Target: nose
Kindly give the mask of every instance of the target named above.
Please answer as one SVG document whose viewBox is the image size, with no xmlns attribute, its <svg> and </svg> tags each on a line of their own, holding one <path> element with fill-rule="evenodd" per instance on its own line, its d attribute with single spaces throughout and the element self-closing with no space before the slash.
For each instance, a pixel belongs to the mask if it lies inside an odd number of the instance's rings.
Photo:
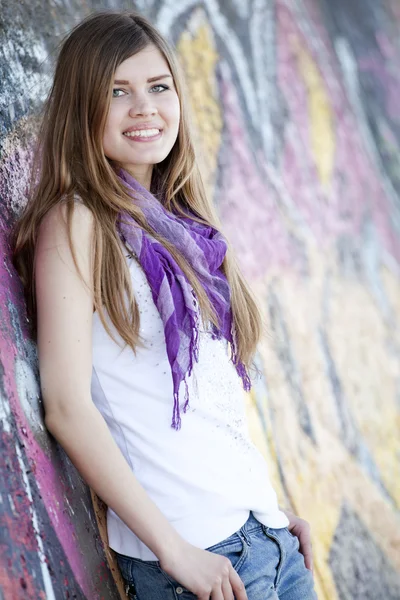
<svg viewBox="0 0 400 600">
<path fill-rule="evenodd" d="M 155 107 L 153 102 L 151 102 L 151 98 L 147 95 L 140 95 L 140 97 L 135 98 L 130 108 L 129 113 L 130 117 L 143 116 L 147 116 L 154 115 L 158 112 L 156 107 Z"/>
</svg>

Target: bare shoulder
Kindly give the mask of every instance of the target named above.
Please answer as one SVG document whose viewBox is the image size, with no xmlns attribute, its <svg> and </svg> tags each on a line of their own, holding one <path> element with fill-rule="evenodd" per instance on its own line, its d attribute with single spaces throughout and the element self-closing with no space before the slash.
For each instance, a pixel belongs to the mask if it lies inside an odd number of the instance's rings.
<svg viewBox="0 0 400 600">
<path fill-rule="evenodd" d="M 63 202 L 55 206 L 47 213 L 42 222 L 39 229 L 35 255 L 35 281 L 38 318 L 42 317 L 42 323 L 47 309 L 51 307 L 53 314 L 58 302 L 61 309 L 66 304 L 59 299 L 70 299 L 75 311 L 82 311 L 86 314 L 93 309 L 93 279 L 92 236 L 94 221 L 90 210 L 81 203 L 75 203 L 71 221 L 71 241 L 75 256 L 75 260 L 69 243 L 67 221 L 67 207 Z"/>
<path fill-rule="evenodd" d="M 61 202 L 51 209 L 44 217 L 38 232 L 35 256 L 35 271 L 36 277 L 40 277 L 43 271 L 51 266 L 54 270 L 58 268 L 60 272 L 57 278 L 65 276 L 65 268 L 70 272 L 75 272 L 91 288 L 92 272 L 92 237 L 94 229 L 94 218 L 90 210 L 83 203 L 75 202 L 72 214 L 70 229 L 72 246 L 75 254 L 76 264 L 71 249 L 68 236 L 67 215 L 67 205 Z M 57 275 L 53 274 L 53 281 Z"/>
<path fill-rule="evenodd" d="M 37 242 L 35 262 L 35 282 L 37 317 L 37 340 L 42 390 L 47 416 L 61 407 L 73 407 L 72 399 L 88 398 L 88 390 L 90 386 L 91 371 L 93 296 L 93 282 L 91 248 L 91 238 L 93 227 L 93 218 L 90 211 L 82 204 L 76 203 L 71 220 L 71 238 L 76 258 L 76 264 L 69 246 L 67 230 L 67 211 L 65 205 L 60 204 L 51 209 L 41 223 Z"/>
<path fill-rule="evenodd" d="M 38 236 L 38 244 L 43 249 L 56 246 L 60 244 L 64 244 L 68 242 L 67 229 L 67 206 L 65 202 L 60 202 L 50 209 L 43 219 L 40 226 Z M 79 240 L 83 244 L 90 240 L 94 227 L 94 218 L 92 213 L 81 201 L 75 201 L 71 222 L 71 235 L 73 240 Z"/>
</svg>

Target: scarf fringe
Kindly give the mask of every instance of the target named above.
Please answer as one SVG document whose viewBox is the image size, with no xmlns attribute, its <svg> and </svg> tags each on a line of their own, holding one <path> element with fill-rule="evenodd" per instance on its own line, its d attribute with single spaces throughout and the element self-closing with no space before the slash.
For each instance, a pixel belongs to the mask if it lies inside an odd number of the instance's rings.
<svg viewBox="0 0 400 600">
<path fill-rule="evenodd" d="M 197 314 L 192 314 L 191 317 L 193 336 L 191 337 L 189 354 L 189 367 L 187 373 L 183 379 L 177 383 L 178 389 L 174 391 L 174 406 L 171 427 L 178 431 L 181 427 L 180 405 L 179 398 L 179 392 L 180 384 L 183 382 L 185 386 L 185 401 L 183 407 L 183 412 L 186 413 L 189 406 L 189 391 L 187 379 L 191 375 L 194 364 L 194 362 L 198 362 L 199 354 L 199 330 L 198 323 L 199 319 Z M 231 347 L 231 360 L 235 367 L 239 377 L 242 379 L 243 387 L 246 392 L 250 392 L 252 385 L 248 372 L 243 362 L 238 359 L 236 341 L 236 337 L 234 333 L 234 327 L 232 326 L 230 343 Z M 212 339 L 221 339 L 220 332 L 214 331 L 211 333 Z"/>
<path fill-rule="evenodd" d="M 174 393 L 174 403 L 173 416 L 171 424 L 172 428 L 178 431 L 181 427 L 180 405 L 179 398 L 179 390 Z M 185 402 L 183 408 L 183 412 L 186 413 L 189 406 L 189 390 L 188 386 L 187 377 L 182 380 L 185 386 Z"/>
<path fill-rule="evenodd" d="M 191 375 L 195 361 L 198 362 L 199 356 L 199 318 L 198 313 L 190 313 L 190 318 L 192 331 L 192 335 L 190 339 L 189 352 L 189 366 L 187 372 L 181 381 L 180 379 L 173 384 L 178 388 L 174 390 L 174 403 L 173 416 L 171 424 L 171 427 L 178 431 L 181 427 L 181 420 L 180 411 L 179 392 L 180 384 L 183 382 L 185 386 L 185 392 L 184 396 L 185 400 L 183 407 L 183 412 L 186 413 L 189 406 L 189 391 L 187 379 Z"/>
<path fill-rule="evenodd" d="M 174 404 L 172 421 L 171 425 L 174 429 L 178 431 L 181 427 L 181 420 L 179 406 L 179 392 L 174 392 Z"/>
</svg>

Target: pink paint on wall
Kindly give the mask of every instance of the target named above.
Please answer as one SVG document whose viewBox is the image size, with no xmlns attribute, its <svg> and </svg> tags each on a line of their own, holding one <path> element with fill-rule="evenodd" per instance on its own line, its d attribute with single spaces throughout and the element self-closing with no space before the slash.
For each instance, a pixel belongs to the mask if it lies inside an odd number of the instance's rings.
<svg viewBox="0 0 400 600">
<path fill-rule="evenodd" d="M 284 219 L 278 207 L 275 191 L 266 178 L 263 179 L 255 163 L 256 159 L 251 147 L 251 140 L 246 127 L 235 88 L 229 77 L 226 73 L 221 80 L 221 98 L 225 120 L 227 144 L 229 148 L 229 157 L 223 171 L 223 178 L 218 196 L 219 212 L 228 238 L 232 240 L 238 257 L 247 277 L 253 279 L 264 274 L 269 265 L 277 264 L 283 267 L 297 261 L 297 249 L 288 235 L 287 230 L 283 223 Z"/>
<path fill-rule="evenodd" d="M 359 235 L 365 216 L 372 218 L 384 246 L 396 259 L 400 261 L 400 246 L 392 227 L 392 210 L 382 180 L 382 176 L 372 158 L 361 135 L 355 115 L 344 90 L 337 79 L 330 81 L 329 76 L 336 73 L 331 69 L 336 60 L 332 49 L 325 45 L 329 58 L 329 66 L 323 63 L 301 31 L 294 17 L 286 6 L 281 5 L 277 11 L 277 47 L 278 81 L 287 104 L 288 114 L 285 126 L 282 165 L 282 178 L 291 197 L 321 245 L 343 233 Z M 333 116 L 333 134 L 335 142 L 335 160 L 332 180 L 329 190 L 322 189 L 315 168 L 310 146 L 310 128 L 314 125 L 310 122 L 306 87 L 299 71 L 297 54 L 299 46 L 304 48 L 313 58 L 325 84 Z"/>
<path fill-rule="evenodd" d="M 43 501 L 51 522 L 66 555 L 77 582 L 87 598 L 98 598 L 88 581 L 84 566 L 85 562 L 79 550 L 73 524 L 68 516 L 68 508 L 65 503 L 66 489 L 62 489 L 62 482 L 50 458 L 36 440 L 32 432 L 27 418 L 20 403 L 15 375 L 15 361 L 18 354 L 18 350 L 14 341 L 14 325 L 11 321 L 8 308 L 10 302 L 18 302 L 17 311 L 21 316 L 25 313 L 23 305 L 15 299 L 22 297 L 22 291 L 20 282 L 13 268 L 5 268 L 5 261 L 1 261 L 0 270 L 0 303 L 3 307 L 3 320 L 0 335 L 0 357 L 5 373 L 4 386 L 11 410 L 16 421 L 19 440 L 23 444 L 41 494 Z M 5 245 L 4 228 L 0 222 L 0 255 L 9 257 L 9 248 Z M 33 537 L 29 534 L 30 543 L 36 544 Z M 28 515 L 27 509 L 23 514 Z M 28 333 L 23 331 L 24 336 Z"/>
</svg>

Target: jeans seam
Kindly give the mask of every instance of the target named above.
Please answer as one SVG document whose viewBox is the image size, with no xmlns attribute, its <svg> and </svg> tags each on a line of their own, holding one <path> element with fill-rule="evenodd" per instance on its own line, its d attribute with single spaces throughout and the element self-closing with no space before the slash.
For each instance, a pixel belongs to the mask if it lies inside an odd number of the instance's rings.
<svg viewBox="0 0 400 600">
<path fill-rule="evenodd" d="M 174 596 L 175 600 L 178 600 L 176 592 L 176 588 L 175 585 L 168 576 L 162 569 L 159 565 L 158 568 L 160 572 L 166 581 L 167 581 L 171 588 Z M 178 582 L 178 586 L 180 586 L 180 585 Z M 187 592 L 186 588 L 182 588 L 185 589 Z"/>
<path fill-rule="evenodd" d="M 130 557 L 130 564 L 135 563 L 139 565 L 144 565 L 149 568 L 156 569 L 160 568 L 159 566 L 159 562 L 157 561 L 144 561 L 135 557 Z"/>
<path fill-rule="evenodd" d="M 238 541 L 242 541 L 238 531 L 227 539 L 221 542 L 213 545 L 205 549 L 206 551 L 213 552 L 218 549 L 222 549 L 238 543 Z M 237 536 L 238 539 L 234 539 L 234 536 Z"/>
<path fill-rule="evenodd" d="M 237 562 L 234 567 L 234 570 L 238 573 L 246 559 L 248 555 L 249 547 L 250 543 L 248 545 L 245 539 L 242 540 L 243 548 L 242 554 L 241 556 Z"/>
<path fill-rule="evenodd" d="M 239 537 L 242 539 L 242 543 L 245 543 L 249 548 L 251 545 L 251 540 L 249 536 L 249 533 L 251 532 L 247 532 L 243 526 L 238 533 Z"/>
<path fill-rule="evenodd" d="M 265 525 L 259 524 L 249 529 L 245 529 L 245 530 L 247 534 L 248 535 L 252 533 L 254 533 L 258 531 L 261 531 L 264 526 Z"/>
<path fill-rule="evenodd" d="M 278 566 L 274 584 L 276 590 L 280 581 L 283 565 L 286 555 L 285 550 L 281 542 L 278 537 L 271 533 L 269 528 L 263 525 L 262 527 L 265 534 L 269 538 L 274 540 L 277 545 L 279 549 L 280 554 Z"/>
</svg>

